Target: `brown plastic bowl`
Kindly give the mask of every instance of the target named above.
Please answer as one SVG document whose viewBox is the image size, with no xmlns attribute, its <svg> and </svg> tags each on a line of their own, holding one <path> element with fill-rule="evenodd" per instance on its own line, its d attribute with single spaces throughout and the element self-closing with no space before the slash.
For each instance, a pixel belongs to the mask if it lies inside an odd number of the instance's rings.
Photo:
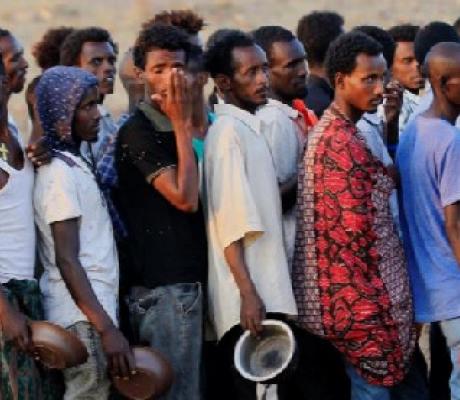
<svg viewBox="0 0 460 400">
<path fill-rule="evenodd" d="M 116 389 L 124 396 L 133 400 L 144 400 L 158 398 L 167 392 L 171 386 L 173 381 L 173 372 L 170 363 L 157 351 L 148 347 L 133 347 L 133 352 L 136 364 L 136 374 L 125 380 L 121 378 L 115 378 L 113 383 Z"/>
<path fill-rule="evenodd" d="M 47 321 L 30 321 L 29 324 L 31 332 L 31 338 L 32 344 L 31 352 L 37 359 L 47 367 L 53 369 L 64 369 L 76 366 L 86 362 L 88 355 L 86 348 L 78 337 L 60 326 L 51 323 Z"/>
</svg>

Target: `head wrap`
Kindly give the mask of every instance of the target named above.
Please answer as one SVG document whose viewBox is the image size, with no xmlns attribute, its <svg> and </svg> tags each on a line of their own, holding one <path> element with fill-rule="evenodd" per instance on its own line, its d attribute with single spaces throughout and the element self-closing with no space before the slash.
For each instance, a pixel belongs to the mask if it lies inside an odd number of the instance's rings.
<svg viewBox="0 0 460 400">
<path fill-rule="evenodd" d="M 36 89 L 37 105 L 40 120 L 44 133 L 46 139 L 52 150 L 57 151 L 68 151 L 74 153 L 78 153 L 79 149 L 72 136 L 72 124 L 76 110 L 87 90 L 92 87 L 96 86 L 98 82 L 96 77 L 92 74 L 80 68 L 63 66 L 56 66 L 45 71 L 41 77 Z"/>
</svg>

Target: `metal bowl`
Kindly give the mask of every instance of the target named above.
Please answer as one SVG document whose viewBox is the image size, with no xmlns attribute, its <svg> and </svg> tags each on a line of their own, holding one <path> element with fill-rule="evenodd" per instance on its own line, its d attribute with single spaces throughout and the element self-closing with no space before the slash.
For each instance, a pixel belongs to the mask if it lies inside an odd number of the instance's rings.
<svg viewBox="0 0 460 400">
<path fill-rule="evenodd" d="M 236 345 L 234 353 L 234 364 L 241 376 L 250 381 L 261 383 L 277 383 L 296 363 L 297 348 L 295 338 L 291 329 L 286 323 L 276 320 L 263 320 L 263 330 L 259 338 L 252 336 L 249 331 L 245 331 L 239 339 Z"/>
<path fill-rule="evenodd" d="M 31 352 L 35 358 L 47 367 L 51 369 L 64 369 L 76 366 L 85 363 L 88 357 L 87 349 L 78 337 L 60 326 L 51 323 L 47 321 L 29 321 L 29 325 L 31 332 Z"/>
<path fill-rule="evenodd" d="M 166 393 L 172 385 L 173 379 L 173 372 L 170 363 L 157 351 L 148 347 L 133 347 L 132 351 L 135 359 L 136 367 L 136 374 L 126 380 L 119 378 L 115 378 L 113 382 L 116 389 L 124 396 L 133 400 L 145 400 L 159 397 Z"/>
</svg>

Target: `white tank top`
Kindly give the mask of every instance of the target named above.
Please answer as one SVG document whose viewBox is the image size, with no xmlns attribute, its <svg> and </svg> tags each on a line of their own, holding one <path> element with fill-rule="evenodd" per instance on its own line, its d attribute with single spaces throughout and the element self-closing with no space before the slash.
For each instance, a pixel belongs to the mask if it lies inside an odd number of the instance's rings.
<svg viewBox="0 0 460 400">
<path fill-rule="evenodd" d="M 0 283 L 5 283 L 11 279 L 26 280 L 34 279 L 35 251 L 36 239 L 35 232 L 33 206 L 33 195 L 34 173 L 32 165 L 24 154 L 24 167 L 18 171 L 0 158 L 0 168 L 9 175 L 7 184 L 0 191 Z"/>
</svg>

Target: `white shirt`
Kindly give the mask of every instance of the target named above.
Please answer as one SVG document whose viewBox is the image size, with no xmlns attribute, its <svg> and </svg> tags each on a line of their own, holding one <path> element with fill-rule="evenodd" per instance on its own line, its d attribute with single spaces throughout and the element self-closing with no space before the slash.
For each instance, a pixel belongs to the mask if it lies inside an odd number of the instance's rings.
<svg viewBox="0 0 460 400">
<path fill-rule="evenodd" d="M 365 113 L 357 123 L 357 127 L 361 135 L 365 140 L 368 148 L 374 156 L 380 160 L 386 167 L 393 165 L 393 161 L 390 156 L 382 138 L 383 134 L 383 121 L 379 113 Z M 390 197 L 390 210 L 392 214 L 393 220 L 399 233 L 401 234 L 399 215 L 399 210 L 397 194 L 397 190 L 394 189 Z"/>
<path fill-rule="evenodd" d="M 5 283 L 12 279 L 25 280 L 33 280 L 34 276 L 36 240 L 33 211 L 33 196 L 34 174 L 33 167 L 24 152 L 24 167 L 18 171 L 0 158 L 0 168 L 9 175 L 7 184 L 0 191 L 0 283 Z M 8 125 L 9 130 L 17 139 L 23 149 L 22 138 L 13 120 L 9 118 Z"/>
<path fill-rule="evenodd" d="M 418 106 L 420 102 L 420 96 L 411 92 L 407 90 L 404 90 L 403 95 L 403 100 L 401 110 L 399 116 L 399 135 L 403 132 L 412 115 Z"/>
<path fill-rule="evenodd" d="M 240 322 L 240 294 L 224 255 L 224 249 L 234 242 L 242 239 L 244 248 L 244 258 L 251 278 L 268 312 L 278 312 L 293 315 L 297 313 L 283 240 L 281 206 L 278 183 L 267 141 L 261 132 L 261 121 L 255 116 L 232 105 L 215 105 L 216 120 L 210 128 L 205 143 L 204 172 L 205 185 L 204 192 L 209 255 L 209 288 L 210 316 L 219 339 L 231 328 Z"/>
<path fill-rule="evenodd" d="M 40 282 L 43 295 L 46 319 L 65 327 L 87 319 L 72 299 L 56 264 L 54 244 L 50 224 L 71 219 L 78 218 L 80 247 L 79 258 L 98 300 L 110 317 L 116 324 L 118 285 L 119 276 L 118 261 L 111 222 L 105 202 L 91 171 L 82 159 L 64 151 L 63 155 L 75 164 L 72 165 L 55 156 L 50 164 L 40 167 L 37 173 L 34 194 L 35 218 L 39 233 L 39 254 L 44 267 L 44 273 Z"/>
<path fill-rule="evenodd" d="M 299 127 L 295 121 L 299 116 L 298 111 L 287 105 L 277 100 L 270 99 L 268 103 L 260 108 L 256 114 L 262 122 L 264 127 L 263 132 L 267 140 L 270 150 L 279 184 L 284 184 L 294 177 L 297 176 L 301 150 L 301 140 L 302 134 Z M 295 207 L 283 214 L 283 230 L 284 242 L 289 264 L 291 268 L 295 242 L 296 212 Z"/>
</svg>

